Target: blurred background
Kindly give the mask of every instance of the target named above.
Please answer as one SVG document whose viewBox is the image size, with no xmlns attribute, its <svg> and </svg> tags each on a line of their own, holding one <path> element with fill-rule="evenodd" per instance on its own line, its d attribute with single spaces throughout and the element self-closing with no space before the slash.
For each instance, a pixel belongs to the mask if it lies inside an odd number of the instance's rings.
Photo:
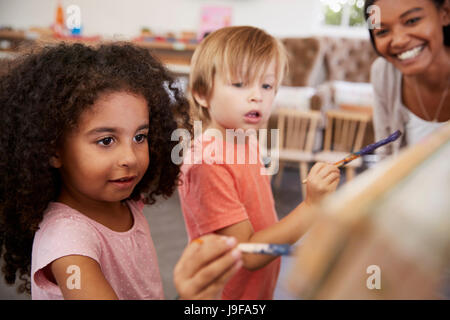
<svg viewBox="0 0 450 320">
<path fill-rule="evenodd" d="M 268 124 L 269 128 L 279 128 L 286 117 L 300 121 L 297 130 L 308 133 L 302 136 L 310 142 L 302 141 L 286 124 L 280 144 L 280 171 L 272 182 L 277 212 L 280 219 L 302 201 L 305 191 L 300 182 L 304 173 L 315 161 L 314 154 L 337 158 L 366 144 L 373 142 L 372 111 L 372 88 L 370 84 L 370 67 L 376 55 L 369 41 L 369 35 L 364 21 L 363 0 L 229 0 L 225 1 L 187 0 L 14 0 L 0 0 L 0 74 L 7 71 L 8 63 L 23 51 L 35 45 L 52 45 L 61 41 L 86 43 L 94 45 L 103 41 L 129 41 L 149 49 L 177 76 L 185 87 L 188 80 L 190 59 L 198 43 L 209 33 L 221 27 L 232 25 L 250 25 L 262 28 L 278 38 L 284 43 L 289 54 L 289 72 L 284 79 L 275 101 L 273 114 Z M 178 196 L 176 194 L 167 200 L 158 201 L 154 206 L 147 206 L 145 210 L 157 251 L 166 297 L 172 300 L 176 295 L 172 282 L 173 268 L 187 242 Z M 372 166 L 378 160 L 373 154 L 342 171 L 341 185 Z M 326 121 L 353 121 L 356 129 L 353 135 L 341 135 Z M 18 295 L 14 287 L 6 286 L 2 276 L 0 282 L 0 299 L 29 299 L 29 295 Z M 293 298 L 284 289 L 281 282 L 275 294 L 276 300 Z M 291 258 L 282 259 L 280 279 L 284 279 Z M 328 129 L 333 141 L 324 141 Z M 335 139 L 346 139 L 343 143 Z"/>
<path fill-rule="evenodd" d="M 65 9 L 72 5 L 80 7 L 82 34 L 87 36 L 100 35 L 107 37 L 122 36 L 131 38 L 137 36 L 143 28 L 148 28 L 158 34 L 169 32 L 177 33 L 185 31 L 196 32 L 201 28 L 202 20 L 202 12 L 205 7 L 225 8 L 230 10 L 230 23 L 234 25 L 253 25 L 264 29 L 274 35 L 282 37 L 291 36 L 308 36 L 333 32 L 337 34 L 350 34 L 364 37 L 368 35 L 365 30 L 362 11 L 363 5 L 363 0 L 324 0 L 320 1 L 296 0 L 229 0 L 225 1 L 197 0 L 96 0 L 92 1 L 88 0 L 41 0 L 37 1 L 23 0 L 10 1 L 6 0 L 0 0 L 0 26 L 18 29 L 26 29 L 32 27 L 50 27 L 55 21 L 55 15 L 58 2 Z M 340 28 L 330 28 L 326 26 L 332 26 Z"/>
</svg>

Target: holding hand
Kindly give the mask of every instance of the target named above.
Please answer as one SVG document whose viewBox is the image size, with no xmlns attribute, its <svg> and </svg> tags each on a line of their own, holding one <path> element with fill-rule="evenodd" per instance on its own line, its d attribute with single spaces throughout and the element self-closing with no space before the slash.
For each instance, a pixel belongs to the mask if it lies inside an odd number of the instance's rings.
<svg viewBox="0 0 450 320">
<path fill-rule="evenodd" d="M 186 299 L 190 300 L 199 299 L 220 299 L 223 288 L 226 283 L 242 266 L 242 259 L 240 251 L 236 248 L 237 242 L 235 238 L 209 234 L 195 240 L 190 243 L 185 249 L 174 270 L 174 283 L 181 299 Z"/>
<path fill-rule="evenodd" d="M 307 189 L 305 202 L 309 204 L 314 204 L 321 200 L 324 196 L 330 193 L 335 191 L 339 183 L 340 177 L 340 171 L 335 165 L 322 162 L 317 162 L 311 169 L 307 177 Z"/>
</svg>

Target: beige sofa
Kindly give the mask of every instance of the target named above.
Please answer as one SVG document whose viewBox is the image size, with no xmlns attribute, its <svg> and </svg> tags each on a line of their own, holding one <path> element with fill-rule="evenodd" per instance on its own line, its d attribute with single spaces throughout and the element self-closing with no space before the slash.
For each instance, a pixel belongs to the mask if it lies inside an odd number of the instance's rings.
<svg viewBox="0 0 450 320">
<path fill-rule="evenodd" d="M 289 72 L 283 81 L 283 85 L 290 86 L 308 86 L 315 87 L 329 81 L 370 82 L 370 69 L 372 62 L 376 59 L 377 55 L 373 49 L 370 41 L 365 39 L 322 37 L 313 37 L 311 38 L 284 38 L 282 41 L 286 48 L 289 58 Z"/>
</svg>

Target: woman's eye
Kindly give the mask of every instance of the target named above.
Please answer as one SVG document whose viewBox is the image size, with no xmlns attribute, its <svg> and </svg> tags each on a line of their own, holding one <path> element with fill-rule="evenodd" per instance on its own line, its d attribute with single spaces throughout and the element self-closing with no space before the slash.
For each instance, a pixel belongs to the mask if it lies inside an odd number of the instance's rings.
<svg viewBox="0 0 450 320">
<path fill-rule="evenodd" d="M 422 19 L 419 17 L 415 17 L 417 18 L 412 18 L 407 20 L 406 23 L 408 25 L 414 24 Z"/>
<path fill-rule="evenodd" d="M 386 34 L 388 31 L 387 29 L 383 29 L 376 31 L 375 34 L 377 37 L 380 37 Z"/>
<path fill-rule="evenodd" d="M 111 137 L 107 137 L 102 139 L 98 141 L 97 142 L 97 143 L 103 146 L 108 146 L 115 140 Z"/>
<path fill-rule="evenodd" d="M 140 143 L 144 142 L 147 138 L 147 135 L 145 134 L 140 134 L 136 136 L 135 136 L 134 140 L 136 141 L 134 142 Z"/>
</svg>

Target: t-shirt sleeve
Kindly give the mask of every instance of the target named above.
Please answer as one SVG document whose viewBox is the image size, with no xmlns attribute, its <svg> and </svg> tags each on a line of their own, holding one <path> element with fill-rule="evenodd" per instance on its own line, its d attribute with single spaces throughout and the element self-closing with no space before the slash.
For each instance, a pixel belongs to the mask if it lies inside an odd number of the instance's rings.
<svg viewBox="0 0 450 320">
<path fill-rule="evenodd" d="M 60 217 L 48 222 L 40 232 L 39 236 L 35 238 L 36 243 L 34 249 L 37 253 L 32 257 L 37 261 L 33 261 L 34 267 L 34 274 L 33 275 L 36 285 L 43 289 L 51 284 L 49 280 L 45 277 L 43 270 L 47 265 L 59 258 L 70 255 L 80 255 L 89 257 L 100 263 L 100 241 L 94 228 L 86 221 L 72 217 Z"/>
<path fill-rule="evenodd" d="M 193 204 L 191 207 L 191 211 L 195 216 L 196 225 L 200 234 L 204 234 L 212 232 L 248 219 L 248 215 L 244 206 L 239 196 L 235 181 L 232 174 L 226 166 L 217 164 L 202 164 L 191 168 L 189 175 L 189 203 Z"/>
</svg>

